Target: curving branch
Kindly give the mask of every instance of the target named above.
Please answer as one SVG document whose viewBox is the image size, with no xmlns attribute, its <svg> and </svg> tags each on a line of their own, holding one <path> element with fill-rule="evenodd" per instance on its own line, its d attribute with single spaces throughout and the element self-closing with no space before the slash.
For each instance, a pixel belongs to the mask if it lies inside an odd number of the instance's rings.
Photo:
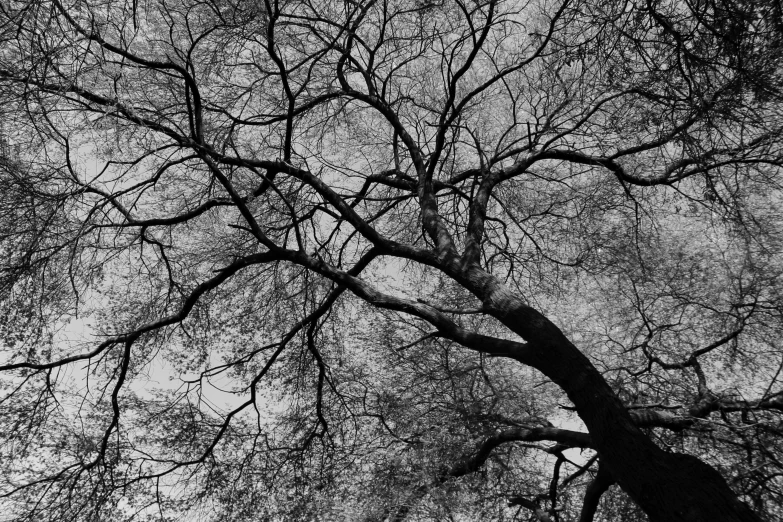
<svg viewBox="0 0 783 522">
<path fill-rule="evenodd" d="M 580 515 L 579 522 L 592 522 L 594 518 L 601 496 L 605 493 L 614 482 L 611 476 L 605 468 L 599 464 L 598 471 L 594 479 L 591 481 L 586 490 Z"/>
</svg>

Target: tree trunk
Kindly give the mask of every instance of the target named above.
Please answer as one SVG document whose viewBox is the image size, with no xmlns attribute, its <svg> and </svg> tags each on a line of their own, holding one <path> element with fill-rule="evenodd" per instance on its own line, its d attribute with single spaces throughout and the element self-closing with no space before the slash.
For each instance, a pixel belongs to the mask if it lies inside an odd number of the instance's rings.
<svg viewBox="0 0 783 522">
<path fill-rule="evenodd" d="M 481 299 L 488 312 L 529 343 L 532 349 L 523 362 L 541 371 L 564 390 L 587 427 L 601 462 L 620 486 L 649 515 L 651 522 L 675 522 L 756 521 L 760 520 L 734 493 L 720 474 L 715 469 L 690 455 L 665 452 L 657 446 L 635 425 L 626 409 L 600 373 L 585 355 L 573 345 L 555 325 L 540 313 L 527 305 L 515 294 L 483 270 L 474 268 L 463 271 L 461 281 Z"/>
</svg>

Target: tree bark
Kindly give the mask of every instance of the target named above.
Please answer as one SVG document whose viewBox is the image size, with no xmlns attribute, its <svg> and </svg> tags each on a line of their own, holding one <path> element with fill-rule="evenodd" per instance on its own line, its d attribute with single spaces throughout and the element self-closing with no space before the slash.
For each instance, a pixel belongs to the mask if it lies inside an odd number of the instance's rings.
<svg viewBox="0 0 783 522">
<path fill-rule="evenodd" d="M 606 469 L 605 465 L 599 463 L 599 469 L 597 474 L 593 481 L 588 486 L 585 493 L 582 509 L 580 515 L 579 522 L 592 522 L 601 497 L 609 488 L 615 482 Z"/>
<path fill-rule="evenodd" d="M 539 312 L 526 304 L 514 293 L 488 273 L 476 267 L 461 270 L 459 280 L 481 299 L 486 310 L 534 348 L 526 352 L 524 363 L 538 369 L 562 388 L 572 402 L 588 429 L 593 446 L 612 477 L 647 514 L 652 522 L 695 522 L 736 521 L 748 522 L 760 520 L 734 493 L 720 474 L 715 469 L 693 456 L 667 452 L 659 448 L 636 425 L 625 407 L 600 373 L 585 355 L 565 337 L 558 327 Z"/>
</svg>

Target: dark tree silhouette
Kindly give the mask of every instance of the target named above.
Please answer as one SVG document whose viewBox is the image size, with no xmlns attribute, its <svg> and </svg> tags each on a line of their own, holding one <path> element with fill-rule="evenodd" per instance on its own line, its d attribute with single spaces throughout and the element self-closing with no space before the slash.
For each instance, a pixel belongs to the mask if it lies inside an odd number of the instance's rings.
<svg viewBox="0 0 783 522">
<path fill-rule="evenodd" d="M 0 496 L 5 518 L 16 520 L 111 520 L 442 519 L 458 515 L 484 519 L 597 520 L 684 521 L 775 520 L 783 514 L 783 396 L 780 334 L 783 330 L 782 113 L 783 15 L 778 1 L 680 0 L 605 2 L 590 0 L 473 1 L 7 0 L 0 5 L 0 181 L 0 387 Z"/>
</svg>

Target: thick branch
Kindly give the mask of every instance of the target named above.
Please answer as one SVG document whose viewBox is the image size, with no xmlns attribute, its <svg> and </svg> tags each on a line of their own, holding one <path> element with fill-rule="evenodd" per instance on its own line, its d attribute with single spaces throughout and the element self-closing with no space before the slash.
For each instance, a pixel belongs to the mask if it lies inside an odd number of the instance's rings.
<svg viewBox="0 0 783 522">
<path fill-rule="evenodd" d="M 604 466 L 599 464 L 598 472 L 596 476 L 586 489 L 582 509 L 580 515 L 579 522 L 592 522 L 601 497 L 609 488 L 615 482 Z"/>
</svg>

